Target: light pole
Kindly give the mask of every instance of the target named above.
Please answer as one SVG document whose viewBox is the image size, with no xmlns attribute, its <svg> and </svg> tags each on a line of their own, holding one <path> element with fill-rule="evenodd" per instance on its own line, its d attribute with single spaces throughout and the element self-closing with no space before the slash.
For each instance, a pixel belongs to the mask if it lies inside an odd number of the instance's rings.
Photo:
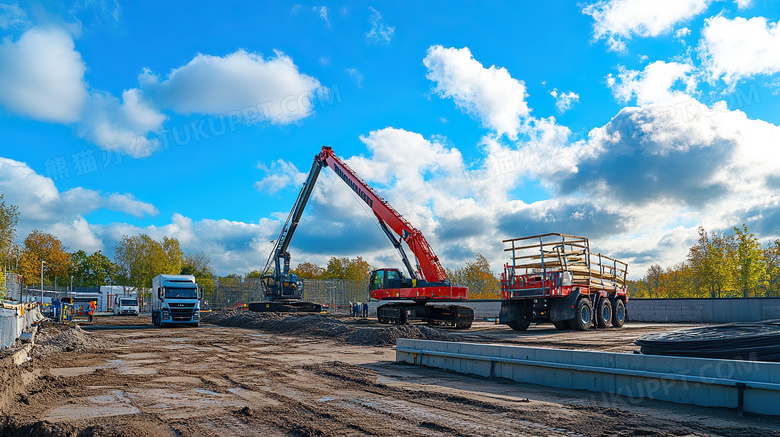
<svg viewBox="0 0 780 437">
<path fill-rule="evenodd" d="M 43 281 L 44 265 L 47 264 L 44 260 L 41 260 L 41 285 L 40 304 L 41 308 L 43 308 Z"/>
</svg>

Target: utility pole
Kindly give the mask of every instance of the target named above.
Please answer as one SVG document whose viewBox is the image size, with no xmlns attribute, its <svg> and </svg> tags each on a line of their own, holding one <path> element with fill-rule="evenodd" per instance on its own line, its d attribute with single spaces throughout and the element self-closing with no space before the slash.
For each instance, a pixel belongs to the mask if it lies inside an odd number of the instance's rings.
<svg viewBox="0 0 780 437">
<path fill-rule="evenodd" d="M 42 309 L 43 307 L 43 281 L 44 265 L 47 263 L 43 260 L 41 260 L 41 286 L 40 301 L 40 305 Z"/>
</svg>

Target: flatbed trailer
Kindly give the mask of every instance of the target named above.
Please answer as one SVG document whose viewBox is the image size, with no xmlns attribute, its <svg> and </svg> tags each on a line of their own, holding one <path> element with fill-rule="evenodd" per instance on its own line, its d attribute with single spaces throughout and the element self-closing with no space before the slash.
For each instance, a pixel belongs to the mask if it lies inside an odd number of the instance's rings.
<svg viewBox="0 0 780 437">
<path fill-rule="evenodd" d="M 600 328 L 622 327 L 627 317 L 627 307 L 628 297 L 626 291 L 627 264 L 611 257 L 591 252 L 588 238 L 558 233 L 549 233 L 540 235 L 504 240 L 505 251 L 511 253 L 512 263 L 506 263 L 501 279 L 502 301 L 499 321 L 517 330 L 525 330 L 533 322 L 551 322 L 559 329 L 585 330 L 593 326 Z"/>
</svg>

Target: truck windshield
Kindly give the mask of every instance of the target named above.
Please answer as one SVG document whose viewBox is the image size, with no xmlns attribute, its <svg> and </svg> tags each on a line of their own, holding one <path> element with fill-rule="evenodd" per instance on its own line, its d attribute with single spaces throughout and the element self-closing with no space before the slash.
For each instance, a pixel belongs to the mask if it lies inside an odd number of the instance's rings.
<svg viewBox="0 0 780 437">
<path fill-rule="evenodd" d="M 165 288 L 165 298 L 193 298 L 191 299 L 197 298 L 197 288 Z"/>
<path fill-rule="evenodd" d="M 135 300 L 128 300 L 125 299 L 121 300 L 121 305 L 126 306 L 138 306 L 138 302 Z"/>
</svg>

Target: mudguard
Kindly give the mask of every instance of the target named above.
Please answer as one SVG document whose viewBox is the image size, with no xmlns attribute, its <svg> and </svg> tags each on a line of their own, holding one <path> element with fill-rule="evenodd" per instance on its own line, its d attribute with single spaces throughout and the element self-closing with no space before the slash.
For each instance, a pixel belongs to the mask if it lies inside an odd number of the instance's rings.
<svg viewBox="0 0 780 437">
<path fill-rule="evenodd" d="M 576 314 L 576 303 L 581 294 L 579 288 L 575 288 L 568 296 L 562 298 L 550 299 L 550 321 L 555 322 L 570 320 L 574 319 Z"/>
<path fill-rule="evenodd" d="M 505 300 L 501 302 L 501 306 L 499 314 L 499 323 L 504 324 L 518 320 L 521 320 L 525 318 L 526 310 L 529 300 L 530 299 L 519 299 L 517 300 Z"/>
</svg>

